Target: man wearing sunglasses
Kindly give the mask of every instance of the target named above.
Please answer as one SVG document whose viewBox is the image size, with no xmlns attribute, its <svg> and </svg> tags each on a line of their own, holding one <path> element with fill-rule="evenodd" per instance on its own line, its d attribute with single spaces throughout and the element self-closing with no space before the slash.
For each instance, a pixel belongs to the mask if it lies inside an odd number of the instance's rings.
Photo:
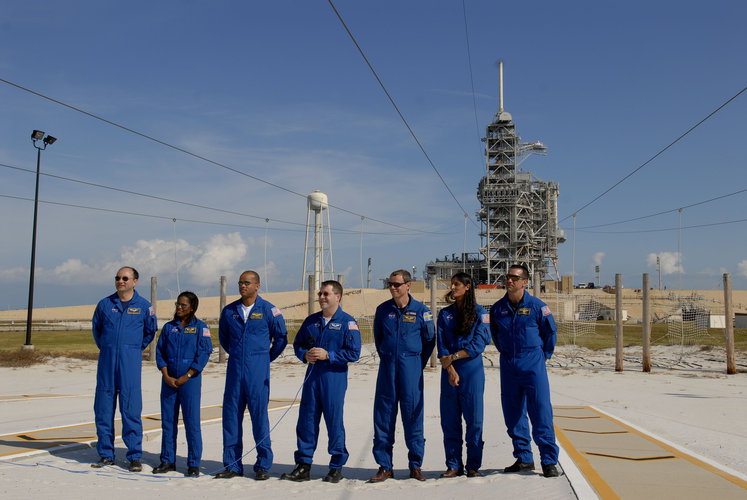
<svg viewBox="0 0 747 500">
<path fill-rule="evenodd" d="M 226 306 L 221 313 L 219 323 L 219 338 L 221 346 L 229 354 L 222 412 L 223 436 L 223 461 L 225 469 L 215 475 L 216 479 L 227 479 L 244 474 L 242 460 L 243 452 L 243 419 L 245 411 L 248 407 L 252 423 L 252 430 L 257 452 L 257 458 L 254 466 L 255 478 L 260 481 L 269 479 L 269 470 L 273 461 L 268 413 L 270 376 L 270 363 L 282 353 L 287 344 L 287 329 L 280 310 L 258 295 L 261 277 L 254 271 L 246 271 L 240 275 L 238 283 L 240 299 Z"/>
<path fill-rule="evenodd" d="M 347 386 L 348 364 L 360 359 L 361 339 L 358 326 L 354 318 L 343 311 L 340 305 L 343 289 L 339 281 L 329 280 L 322 283 L 317 296 L 321 311 L 310 315 L 303 322 L 294 340 L 295 355 L 304 363 L 308 363 L 296 428 L 297 450 L 294 455 L 296 466 L 291 473 L 282 475 L 281 479 L 295 481 L 309 481 L 313 456 L 318 442 L 320 417 L 323 416 L 327 427 L 328 451 L 330 455 L 329 471 L 323 482 L 338 483 L 342 478 L 342 469 L 349 456 L 345 443 L 345 431 L 343 423 L 343 406 Z"/>
<path fill-rule="evenodd" d="M 549 382 L 546 367 L 546 360 L 551 358 L 555 347 L 557 330 L 551 311 L 545 303 L 526 292 L 529 272 L 526 266 L 519 264 L 510 267 L 505 281 L 507 292 L 505 296 L 493 305 L 490 311 L 490 328 L 494 342 L 500 353 L 500 383 L 502 408 L 507 431 L 512 440 L 515 463 L 503 470 L 507 473 L 532 473 L 534 466 L 531 444 L 529 421 L 531 419 L 532 435 L 540 453 L 542 470 L 545 477 L 557 477 L 560 473 L 557 465 L 558 457 L 558 447 L 555 440 Z"/>
<path fill-rule="evenodd" d="M 392 456 L 398 406 L 399 405 L 408 453 L 410 477 L 422 481 L 426 480 L 421 471 L 425 441 L 423 433 L 424 409 L 423 386 L 423 371 L 436 343 L 433 315 L 427 306 L 417 301 L 409 294 L 411 277 L 409 272 L 401 269 L 390 273 L 388 285 L 392 298 L 377 307 L 373 327 L 375 344 L 380 360 L 374 403 L 374 431 L 373 454 L 379 466 L 378 472 L 370 478 L 370 482 L 380 482 L 393 477 L 392 466 Z"/>
<path fill-rule="evenodd" d="M 97 468 L 114 464 L 114 418 L 118 395 L 122 426 L 122 438 L 128 450 L 126 456 L 129 461 L 129 471 L 136 472 L 142 471 L 142 423 L 141 419 L 142 401 L 141 386 L 142 352 L 152 341 L 157 330 L 155 311 L 149 302 L 138 294 L 134 289 L 139 277 L 138 273 L 133 267 L 123 267 L 117 271 L 115 278 L 116 293 L 101 300 L 96 307 L 92 320 L 93 337 L 100 351 L 98 360 L 97 381 L 94 404 L 95 420 L 98 439 L 96 447 L 101 460 L 91 466 Z"/>
</svg>

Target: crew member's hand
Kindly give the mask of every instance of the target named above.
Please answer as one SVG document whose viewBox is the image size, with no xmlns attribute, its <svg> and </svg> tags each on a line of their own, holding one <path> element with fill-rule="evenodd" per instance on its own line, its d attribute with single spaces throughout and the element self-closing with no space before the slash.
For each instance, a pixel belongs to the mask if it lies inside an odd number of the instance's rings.
<svg viewBox="0 0 747 500">
<path fill-rule="evenodd" d="M 450 385 L 457 387 L 459 384 L 459 376 L 457 372 L 453 367 L 454 366 L 450 366 L 448 370 L 449 380 Z"/>
<path fill-rule="evenodd" d="M 314 365 L 316 361 L 327 360 L 329 359 L 328 351 L 322 348 L 318 347 L 313 347 L 305 354 L 305 358 L 307 362 Z"/>
<path fill-rule="evenodd" d="M 178 388 L 177 381 L 177 379 L 166 374 L 165 375 L 164 373 L 163 378 L 167 385 L 174 388 Z"/>
<path fill-rule="evenodd" d="M 185 374 L 177 379 L 176 378 L 176 383 L 177 387 L 184 385 L 189 379 L 191 378 L 186 375 L 188 374 Z"/>
<path fill-rule="evenodd" d="M 451 355 L 447 355 L 439 358 L 441 364 L 443 369 L 447 369 L 451 366 L 452 362 L 452 360 Z"/>
</svg>

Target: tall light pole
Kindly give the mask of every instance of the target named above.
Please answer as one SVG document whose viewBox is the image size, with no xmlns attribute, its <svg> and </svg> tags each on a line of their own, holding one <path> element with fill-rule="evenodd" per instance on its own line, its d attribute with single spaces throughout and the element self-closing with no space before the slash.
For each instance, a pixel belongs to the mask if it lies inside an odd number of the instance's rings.
<svg viewBox="0 0 747 500">
<path fill-rule="evenodd" d="M 37 221 L 40 166 L 41 151 L 45 149 L 49 145 L 53 144 L 57 139 L 47 134 L 45 138 L 45 131 L 34 130 L 31 135 L 34 147 L 37 147 L 37 161 L 34 210 L 32 236 L 31 263 L 30 267 L 29 294 L 27 311 L 26 334 L 26 341 L 22 349 L 33 350 L 33 345 L 31 342 L 31 336 L 33 301 L 35 260 Z M 37 143 L 41 140 L 41 145 Z"/>
</svg>

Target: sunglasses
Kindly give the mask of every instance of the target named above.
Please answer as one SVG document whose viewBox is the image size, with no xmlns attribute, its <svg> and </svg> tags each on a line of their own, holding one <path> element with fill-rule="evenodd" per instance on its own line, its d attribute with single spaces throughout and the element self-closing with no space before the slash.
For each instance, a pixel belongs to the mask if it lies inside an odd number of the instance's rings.
<svg viewBox="0 0 747 500">
<path fill-rule="evenodd" d="M 399 282 L 393 282 L 389 281 L 387 284 L 388 287 L 391 287 L 398 288 L 406 284 L 408 282 L 397 283 Z"/>
<path fill-rule="evenodd" d="M 249 286 L 253 284 L 251 281 L 238 281 L 238 285 L 241 286 Z"/>
<path fill-rule="evenodd" d="M 184 304 L 177 302 L 175 304 L 176 308 L 180 308 L 185 309 L 190 307 L 190 304 Z"/>
<path fill-rule="evenodd" d="M 523 277 L 515 275 L 509 274 L 507 276 L 506 274 L 506 279 L 512 281 L 512 282 L 516 282 L 524 279 Z"/>
<path fill-rule="evenodd" d="M 115 282 L 120 281 L 127 282 L 130 278 L 126 276 L 115 276 Z"/>
</svg>

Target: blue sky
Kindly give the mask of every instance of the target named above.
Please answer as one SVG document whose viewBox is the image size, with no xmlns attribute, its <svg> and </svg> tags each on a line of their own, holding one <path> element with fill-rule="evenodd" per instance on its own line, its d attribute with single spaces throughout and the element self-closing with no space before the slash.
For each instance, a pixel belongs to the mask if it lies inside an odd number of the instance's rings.
<svg viewBox="0 0 747 500">
<path fill-rule="evenodd" d="M 428 261 L 463 251 L 464 215 L 425 159 L 326 1 L 229 2 L 225 1 L 81 2 L 3 2 L 0 24 L 0 78 L 247 174 L 241 175 L 85 115 L 0 81 L 0 228 L 0 308 L 26 307 L 33 203 L 34 188 L 34 170 L 37 155 L 28 136 L 38 128 L 60 139 L 42 153 L 42 172 L 242 214 L 192 207 L 42 176 L 40 200 L 151 215 L 155 218 L 40 203 L 39 214 L 35 306 L 90 304 L 114 289 L 111 282 L 119 263 L 131 263 L 141 271 L 140 289 L 148 294 L 148 277 L 158 276 L 160 298 L 177 291 L 175 262 L 179 264 L 179 288 L 217 295 L 219 275 L 228 275 L 230 293 L 240 269 L 258 269 L 269 291 L 298 289 L 301 282 L 306 206 L 305 195 L 318 188 L 329 196 L 331 215 L 335 273 L 344 273 L 347 286 L 361 286 L 361 262 L 371 256 L 373 280 L 398 267 L 422 269 Z M 609 223 L 671 210 L 746 189 L 744 150 L 747 110 L 747 91 L 652 162 L 590 206 L 580 209 L 744 88 L 747 83 L 747 5 L 744 1 L 683 2 L 530 2 L 466 1 L 466 30 L 462 1 L 335 1 L 335 5 L 443 177 L 475 223 L 477 185 L 485 170 L 480 139 L 498 107 L 497 60 L 504 60 L 504 107 L 511 113 L 523 140 L 540 140 L 548 146 L 547 157 L 531 156 L 520 166 L 541 179 L 560 183 L 559 214 L 569 240 L 561 246 L 558 268 L 566 276 L 575 265 L 576 281 L 592 281 L 594 264 L 600 264 L 603 285 L 622 272 L 627 287 L 639 287 L 642 273 L 649 272 L 656 283 L 655 255 L 661 256 L 665 287 L 718 288 L 722 272 L 731 272 L 735 288 L 747 288 L 746 222 L 717 224 L 744 219 L 745 192 L 682 210 L 671 213 L 614 226 Z M 467 226 L 467 250 L 476 251 L 480 243 L 476 223 Z M 575 246 L 572 242 L 572 213 L 576 212 Z M 676 267 L 678 247 L 683 255 L 681 273 Z M 474 95 L 467 51 L 469 39 Z"/>
</svg>

